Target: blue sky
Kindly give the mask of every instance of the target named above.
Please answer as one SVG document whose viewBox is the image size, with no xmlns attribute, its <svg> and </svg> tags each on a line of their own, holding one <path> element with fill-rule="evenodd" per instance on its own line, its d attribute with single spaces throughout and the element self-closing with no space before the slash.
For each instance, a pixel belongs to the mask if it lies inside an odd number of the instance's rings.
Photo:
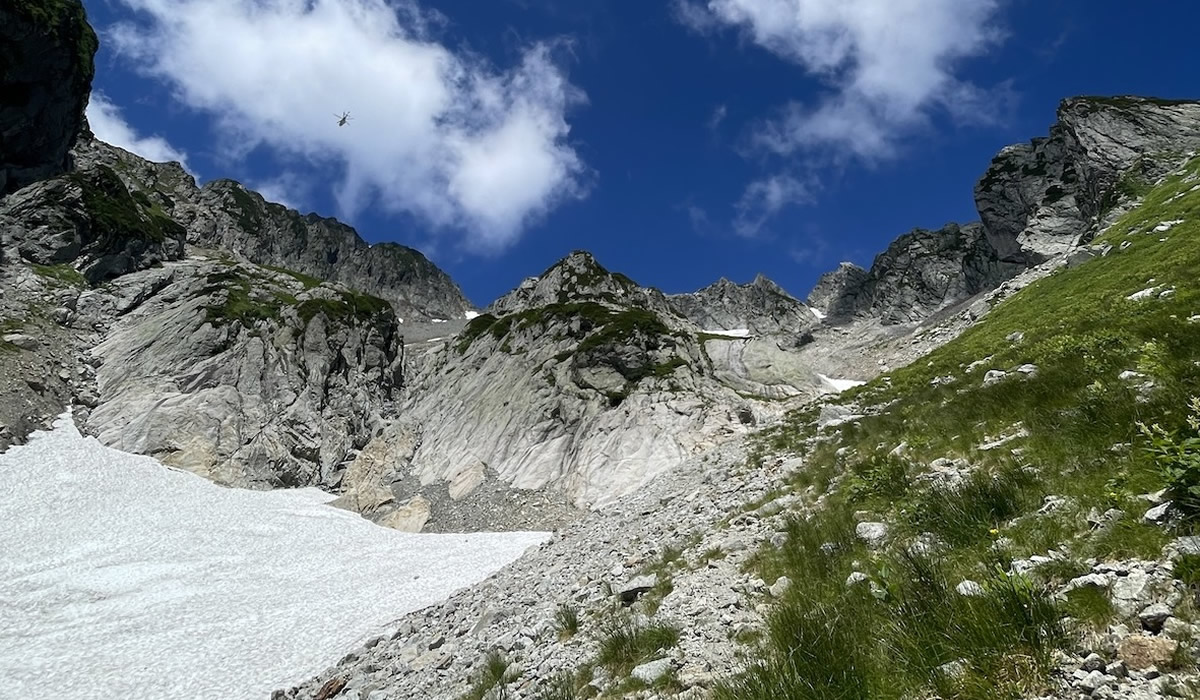
<svg viewBox="0 0 1200 700">
<path fill-rule="evenodd" d="M 723 276 L 744 283 L 761 271 L 801 298 L 820 274 L 846 259 L 865 265 L 896 236 L 912 228 L 975 220 L 972 187 L 997 149 L 1046 133 L 1060 98 L 1080 94 L 1141 94 L 1200 98 L 1193 41 L 1200 10 L 1189 3 L 1092 0 L 421 0 L 85 0 L 102 41 L 89 116 L 98 135 L 152 159 L 182 159 L 201 181 L 232 177 L 296 208 L 345 219 L 369 241 L 395 241 L 420 248 L 456 279 L 473 302 L 482 306 L 574 249 L 589 249 L 607 266 L 667 292 L 693 291 Z M 334 114 L 347 109 L 354 120 L 337 128 Z"/>
</svg>

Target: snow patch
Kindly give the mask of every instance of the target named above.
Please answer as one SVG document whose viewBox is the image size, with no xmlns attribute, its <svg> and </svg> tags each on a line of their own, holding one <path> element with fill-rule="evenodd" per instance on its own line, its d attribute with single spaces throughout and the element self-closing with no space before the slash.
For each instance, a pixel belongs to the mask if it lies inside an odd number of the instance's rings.
<svg viewBox="0 0 1200 700">
<path fill-rule="evenodd" d="M 446 319 L 440 319 L 435 318 L 431 319 L 432 324 L 433 323 L 446 323 L 449 321 Z"/>
<path fill-rule="evenodd" d="M 466 320 L 472 320 L 478 317 L 480 313 L 476 311 L 469 311 L 464 311 L 464 316 Z"/>
<path fill-rule="evenodd" d="M 851 388 L 863 385 L 867 382 L 847 379 L 839 379 L 831 378 L 823 374 L 818 373 L 817 375 L 820 380 L 831 387 L 838 392 L 844 391 Z"/>
<path fill-rule="evenodd" d="M 825 320 L 828 315 L 817 309 L 813 307 L 809 307 L 809 309 L 818 320 Z"/>
<path fill-rule="evenodd" d="M 409 534 L 378 527 L 355 514 L 326 505 L 333 497 L 314 488 L 263 492 L 220 487 L 198 476 L 109 448 L 79 434 L 68 414 L 46 431 L 0 456 L 5 488 L 0 491 L 0 670 L 5 696 L 30 700 L 112 698 L 267 698 L 272 690 L 296 684 L 320 672 L 367 639 L 384 633 L 401 614 L 435 603 L 460 588 L 482 580 L 549 536 L 545 533 Z"/>
<path fill-rule="evenodd" d="M 750 337 L 750 331 L 747 329 L 733 329 L 723 330 L 720 329 L 716 330 L 702 330 L 701 333 L 708 335 L 713 335 L 734 338 L 746 338 Z"/>
</svg>

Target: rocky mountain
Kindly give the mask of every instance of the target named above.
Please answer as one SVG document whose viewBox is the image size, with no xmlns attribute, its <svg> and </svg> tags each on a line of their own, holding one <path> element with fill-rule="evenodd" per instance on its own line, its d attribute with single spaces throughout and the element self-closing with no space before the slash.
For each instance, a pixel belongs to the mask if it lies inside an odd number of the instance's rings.
<svg viewBox="0 0 1200 700">
<path fill-rule="evenodd" d="M 163 214 L 185 227 L 189 245 L 227 251 L 247 261 L 266 266 L 284 267 L 321 280 L 332 281 L 388 300 L 403 321 L 460 318 L 473 308 L 453 281 L 415 249 L 392 243 L 369 245 L 352 228 L 334 219 L 301 213 L 264 200 L 261 196 L 230 180 L 214 180 L 201 187 L 175 163 L 153 164 L 85 136 L 75 150 L 83 168 L 103 165 L 119 175 L 131 191 L 142 191 L 155 202 Z"/>
<path fill-rule="evenodd" d="M 835 320 L 863 315 L 878 319 L 885 325 L 917 322 L 937 311 L 995 287 L 1024 269 L 1023 265 L 1002 260 L 991 245 L 981 224 L 961 226 L 951 223 L 936 231 L 917 229 L 901 236 L 877 257 L 868 272 L 851 265 L 844 265 L 821 279 L 809 297 L 810 303 Z"/>
<path fill-rule="evenodd" d="M 504 296 L 453 337 L 434 340 L 415 350 L 407 402 L 398 409 L 400 444 L 415 446 L 393 462 L 404 475 L 383 475 L 395 494 L 406 493 L 430 513 L 428 529 L 495 527 L 508 524 L 506 513 L 519 514 L 510 499 L 524 505 L 523 524 L 555 524 L 579 513 L 545 506 L 599 507 L 631 492 L 694 454 L 748 430 L 777 411 L 768 401 L 740 394 L 720 379 L 717 364 L 707 353 L 708 344 L 691 321 L 673 313 L 666 297 L 600 265 L 591 255 L 577 251 Z M 395 434 L 379 442 L 381 451 L 396 440 Z M 529 499 L 544 504 L 530 513 Z"/>
<path fill-rule="evenodd" d="M 912 334 L 896 332 L 875 348 L 914 360 L 853 391 L 806 402 L 767 427 L 694 456 L 616 503 L 561 529 L 552 540 L 480 585 L 397 620 L 390 634 L 371 639 L 316 677 L 272 696 L 278 700 L 331 697 L 508 697 L 533 699 L 595 697 L 767 700 L 781 697 L 1120 698 L 1151 700 L 1189 696 L 1200 682 L 1200 620 L 1193 589 L 1200 550 L 1181 460 L 1195 460 L 1200 417 L 1200 358 L 1195 270 L 1200 268 L 1200 156 L 1182 160 L 1089 245 L 1054 256 L 986 291 L 927 317 Z M 852 349 L 851 338 L 879 327 L 862 318 L 822 327 L 809 347 Z M 835 290 L 862 275 L 845 268 L 823 288 Z M 920 347 L 907 357 L 893 343 Z"/>
<path fill-rule="evenodd" d="M 153 164 L 79 132 L 93 50 L 79 3 L 63 1 L 2 9 L 0 31 L 22 49 L 3 69 L 2 94 L 30 97 L 2 105 L 4 190 L 0 200 L 0 450 L 70 405 L 79 424 L 102 441 L 239 488 L 318 486 L 377 524 L 409 531 L 554 528 L 553 540 L 478 587 L 400 619 L 389 638 L 375 638 L 311 680 L 275 694 L 275 698 L 614 697 L 765 700 L 799 688 L 825 696 L 1162 698 L 1196 681 L 1200 614 L 1190 593 L 1200 566 L 1194 474 L 1200 358 L 1195 270 L 1200 268 L 1200 104 L 1133 98 L 1080 98 L 1064 101 L 1048 137 L 1001 151 L 975 189 L 981 222 L 906 233 L 864 269 L 843 264 L 801 302 L 765 278 L 669 296 L 604 268 L 590 253 L 574 252 L 477 314 L 447 276 L 412 248 L 368 244 L 338 221 L 288 210 L 228 180 L 198 184 L 177 164 Z"/>
<path fill-rule="evenodd" d="M 745 329 L 754 334 L 779 334 L 795 336 L 798 340 L 804 337 L 819 318 L 801 302 L 760 273 L 750 284 L 738 285 L 723 278 L 711 285 L 694 293 L 672 295 L 668 298 L 677 313 L 704 329 L 728 330 Z"/>
<path fill-rule="evenodd" d="M 1048 136 L 1001 150 L 974 188 L 980 223 L 949 224 L 936 231 L 916 229 L 896 239 L 865 271 L 849 262 L 821 278 L 806 301 L 834 321 L 869 318 L 887 325 L 912 323 L 995 287 L 1026 269 L 1089 242 L 1105 222 L 1110 223 L 1138 200 L 1158 178 L 1177 167 L 1181 158 L 1200 147 L 1200 103 L 1128 97 L 1081 97 L 1064 100 Z"/>
</svg>

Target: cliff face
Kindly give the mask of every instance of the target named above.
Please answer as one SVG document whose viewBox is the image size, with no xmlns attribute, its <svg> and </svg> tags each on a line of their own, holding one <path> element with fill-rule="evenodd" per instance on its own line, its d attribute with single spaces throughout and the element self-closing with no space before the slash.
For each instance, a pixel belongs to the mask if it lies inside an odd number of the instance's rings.
<svg viewBox="0 0 1200 700">
<path fill-rule="evenodd" d="M 917 229 L 898 238 L 865 270 L 847 263 L 822 278 L 808 297 L 809 304 L 836 322 L 872 317 L 887 325 L 920 321 L 939 310 L 997 286 L 1022 271 L 1090 241 L 1102 227 L 1130 208 L 1160 177 L 1178 167 L 1185 155 L 1200 148 L 1200 103 L 1131 97 L 1080 97 L 1064 100 L 1048 136 L 1005 148 L 995 157 L 974 189 L 980 223 L 950 224 L 936 231 Z"/>
<path fill-rule="evenodd" d="M 68 154 L 81 128 L 93 76 L 93 57 L 99 45 L 79 0 L 13 0 L 0 6 L 0 105 L 0 196 L 36 181 L 65 172 L 69 165 Z"/>
<path fill-rule="evenodd" d="M 1106 220 L 1110 220 L 1165 173 L 1175 168 L 1186 154 L 1200 147 L 1200 103 L 1131 97 L 1080 97 L 1064 100 L 1048 136 L 1001 150 L 975 188 L 976 205 L 990 241 L 1005 259 L 1034 263 L 1090 240 Z"/>
<path fill-rule="evenodd" d="M 941 309 L 992 288 L 1022 270 L 1023 266 L 1000 259 L 980 224 L 963 225 L 949 224 L 936 231 L 916 229 L 898 238 L 875 259 L 869 271 L 861 273 L 854 269 L 843 269 L 840 277 L 825 281 L 818 289 L 829 298 L 824 303 L 835 316 L 844 317 L 849 314 L 860 314 L 875 318 L 885 325 L 919 321 Z"/>
<path fill-rule="evenodd" d="M 332 281 L 388 300 L 402 320 L 461 319 L 473 307 L 456 284 L 441 270 L 417 250 L 393 243 L 368 245 L 353 228 L 334 219 L 301 213 L 264 200 L 260 195 L 231 180 L 216 180 L 201 187 L 175 163 L 151 163 L 93 139 L 83 138 L 75 150 L 83 167 L 106 166 L 118 174 L 132 190 L 141 190 L 157 201 L 163 213 L 185 227 L 187 243 L 200 247 L 225 250 L 257 264 L 291 269 L 318 279 Z"/>
</svg>

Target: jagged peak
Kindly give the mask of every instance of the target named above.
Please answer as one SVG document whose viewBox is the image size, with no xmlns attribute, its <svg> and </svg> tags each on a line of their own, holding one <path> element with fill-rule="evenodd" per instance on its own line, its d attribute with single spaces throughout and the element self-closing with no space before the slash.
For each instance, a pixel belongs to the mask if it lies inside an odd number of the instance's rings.
<svg viewBox="0 0 1200 700">
<path fill-rule="evenodd" d="M 552 265 L 536 278 L 527 278 L 516 288 L 493 303 L 488 309 L 492 313 L 505 313 L 543 305 L 591 300 L 622 304 L 642 304 L 649 291 L 641 288 L 635 281 L 623 274 L 609 271 L 589 252 L 584 250 L 575 250 Z"/>
</svg>

